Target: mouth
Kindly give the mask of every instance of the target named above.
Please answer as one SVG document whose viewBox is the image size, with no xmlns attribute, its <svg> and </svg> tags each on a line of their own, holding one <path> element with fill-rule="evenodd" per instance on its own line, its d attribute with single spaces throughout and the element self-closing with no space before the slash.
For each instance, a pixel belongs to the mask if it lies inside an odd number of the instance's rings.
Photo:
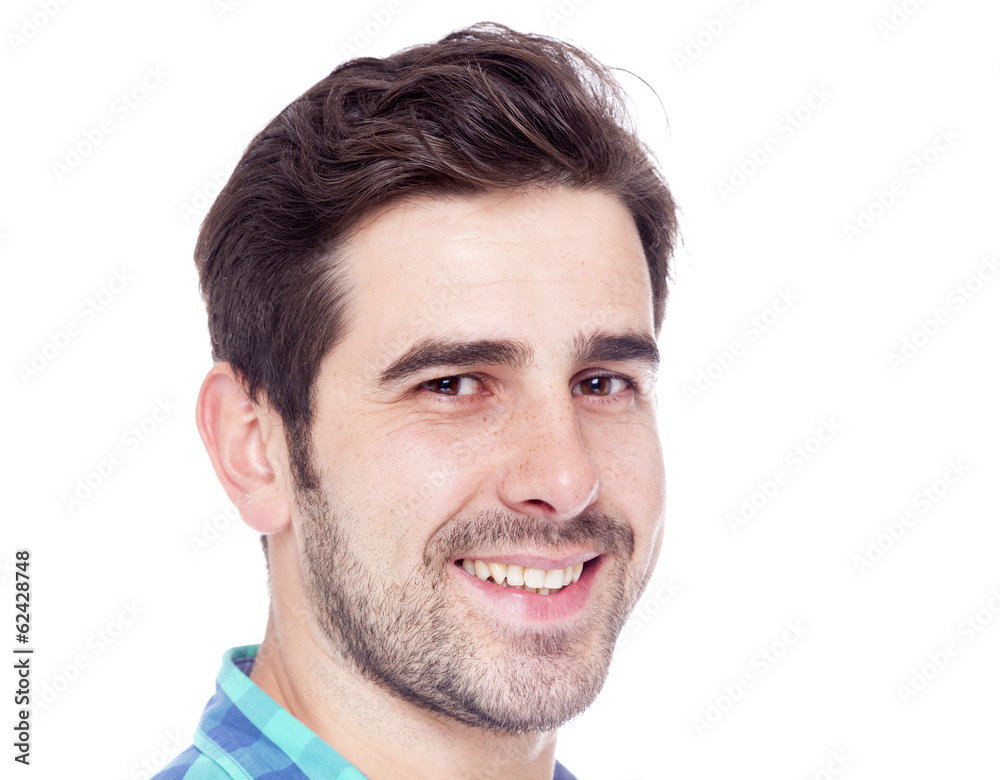
<svg viewBox="0 0 1000 780">
<path fill-rule="evenodd" d="M 542 568 L 521 563 L 508 563 L 498 561 L 466 558 L 456 561 L 466 572 L 480 580 L 504 588 L 516 589 L 546 596 L 556 593 L 578 581 L 582 575 L 586 561 L 579 561 L 561 567 L 549 568 Z"/>
<path fill-rule="evenodd" d="M 591 553 L 583 553 L 568 558 L 556 559 L 531 556 L 486 554 L 480 558 L 469 557 L 455 560 L 453 570 L 458 584 L 475 599 L 519 622 L 525 621 L 536 626 L 540 624 L 564 624 L 592 607 L 591 602 L 592 589 L 601 569 L 604 556 Z"/>
</svg>

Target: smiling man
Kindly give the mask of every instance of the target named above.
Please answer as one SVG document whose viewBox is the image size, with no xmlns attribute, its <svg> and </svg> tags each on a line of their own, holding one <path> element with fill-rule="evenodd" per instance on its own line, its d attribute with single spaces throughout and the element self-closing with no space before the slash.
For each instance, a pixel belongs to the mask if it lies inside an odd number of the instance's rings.
<svg viewBox="0 0 1000 780">
<path fill-rule="evenodd" d="M 648 153 L 627 125 L 621 94 L 607 71 L 582 51 L 550 39 L 482 24 L 388 58 L 349 61 L 288 107 L 253 141 L 204 223 L 196 252 L 216 360 L 199 397 L 198 425 L 218 477 L 246 523 L 262 534 L 270 575 L 271 609 L 263 643 L 229 651 L 193 743 L 158 778 L 202 778 L 573 778 L 555 759 L 556 729 L 592 703 L 606 676 L 617 636 L 648 580 L 660 548 L 665 479 L 655 417 L 654 386 L 669 259 L 677 233 L 672 199 Z"/>
</svg>

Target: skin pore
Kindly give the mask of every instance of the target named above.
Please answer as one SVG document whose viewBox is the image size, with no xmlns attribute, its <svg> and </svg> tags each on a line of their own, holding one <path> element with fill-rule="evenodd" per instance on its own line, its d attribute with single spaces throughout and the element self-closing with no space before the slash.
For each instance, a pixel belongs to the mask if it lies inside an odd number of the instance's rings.
<svg viewBox="0 0 1000 780">
<path fill-rule="evenodd" d="M 656 358 L 651 289 L 641 244 L 630 214 L 618 200 L 604 193 L 559 188 L 458 199 L 419 198 L 391 207 L 364 225 L 342 250 L 352 297 L 347 333 L 322 363 L 315 390 L 311 461 L 321 487 L 311 492 L 295 491 L 280 419 L 246 399 L 227 364 L 218 364 L 204 381 L 198 421 L 218 475 L 249 526 L 268 535 L 272 601 L 267 631 L 251 677 L 271 696 L 371 778 L 513 777 L 551 780 L 557 727 L 589 706 L 602 686 L 617 636 L 653 569 L 661 539 L 665 482 L 653 400 Z M 580 580 L 544 595 L 483 581 L 461 565 L 465 559 L 553 570 L 584 563 Z"/>
</svg>

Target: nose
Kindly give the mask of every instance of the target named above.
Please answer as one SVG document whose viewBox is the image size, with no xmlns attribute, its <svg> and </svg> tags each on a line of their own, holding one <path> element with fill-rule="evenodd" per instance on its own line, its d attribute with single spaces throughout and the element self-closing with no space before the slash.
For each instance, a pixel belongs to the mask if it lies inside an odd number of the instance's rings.
<svg viewBox="0 0 1000 780">
<path fill-rule="evenodd" d="M 518 424 L 512 426 L 509 452 L 498 487 L 500 500 L 514 512 L 554 520 L 569 520 L 596 502 L 599 490 L 599 473 L 582 434 L 571 397 L 535 403 L 522 414 Z"/>
</svg>

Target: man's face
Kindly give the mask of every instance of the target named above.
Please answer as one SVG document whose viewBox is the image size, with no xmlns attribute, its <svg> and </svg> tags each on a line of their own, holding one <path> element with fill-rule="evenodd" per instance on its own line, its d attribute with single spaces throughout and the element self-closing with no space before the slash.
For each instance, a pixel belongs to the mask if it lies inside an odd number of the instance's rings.
<svg viewBox="0 0 1000 780">
<path fill-rule="evenodd" d="M 472 199 L 417 199 L 385 211 L 347 243 L 345 257 L 353 310 L 345 337 L 324 361 L 316 385 L 312 462 L 322 487 L 298 496 L 294 522 L 303 578 L 316 620 L 316 638 L 330 654 L 407 701 L 471 725 L 508 732 L 549 731 L 588 707 L 603 683 L 617 636 L 650 574 L 659 549 L 665 479 L 654 414 L 655 346 L 650 282 L 640 240 L 628 210 L 610 195 L 559 189 L 522 195 L 498 194 Z M 550 590 L 530 591 L 518 583 L 536 584 L 541 576 Z"/>
</svg>

